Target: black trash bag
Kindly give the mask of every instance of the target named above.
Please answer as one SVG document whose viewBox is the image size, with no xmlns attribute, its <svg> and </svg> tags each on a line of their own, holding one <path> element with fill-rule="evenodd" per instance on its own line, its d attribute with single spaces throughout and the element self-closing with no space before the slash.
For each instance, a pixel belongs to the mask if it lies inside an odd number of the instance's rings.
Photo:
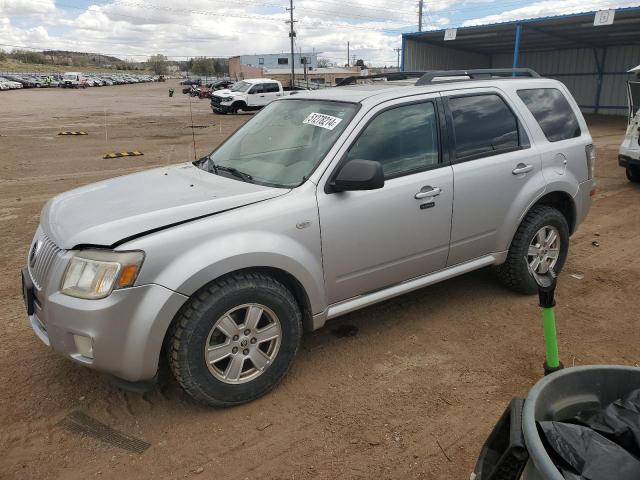
<svg viewBox="0 0 640 480">
<path fill-rule="evenodd" d="M 580 425 L 552 421 L 538 422 L 547 444 L 562 461 L 560 467 L 564 477 L 568 480 L 640 480 L 640 461 L 623 448 L 590 428 Z"/>
<path fill-rule="evenodd" d="M 605 409 L 592 409 L 583 411 L 567 422 L 589 427 L 620 446 L 640 459 L 640 388 L 629 393 L 626 397 L 617 400 L 608 405 Z"/>
</svg>

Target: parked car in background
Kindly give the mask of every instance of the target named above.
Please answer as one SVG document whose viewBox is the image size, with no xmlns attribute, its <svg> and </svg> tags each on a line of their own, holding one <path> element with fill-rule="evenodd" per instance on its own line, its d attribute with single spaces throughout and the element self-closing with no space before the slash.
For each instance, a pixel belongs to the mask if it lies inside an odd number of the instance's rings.
<svg viewBox="0 0 640 480">
<path fill-rule="evenodd" d="M 280 82 L 272 79 L 261 78 L 245 80 L 236 83 L 229 89 L 218 90 L 212 93 L 211 98 L 211 107 L 213 112 L 217 114 L 236 113 L 239 111 L 253 111 L 261 109 L 273 101 L 286 95 Z"/>
<path fill-rule="evenodd" d="M 619 164 L 625 169 L 628 180 L 635 183 L 640 182 L 640 66 L 631 71 L 638 71 L 635 81 L 628 82 L 628 102 L 629 106 L 628 119 L 628 125 L 624 139 L 620 147 L 618 156 Z"/>
<path fill-rule="evenodd" d="M 9 79 L 4 77 L 0 77 L 0 89 L 6 90 L 11 89 L 19 89 L 23 88 L 23 87 L 22 83 L 15 81 Z"/>
<path fill-rule="evenodd" d="M 210 86 L 211 89 L 215 91 L 216 90 L 221 90 L 231 88 L 232 86 L 235 82 L 231 80 L 220 80 L 213 82 Z"/>
<path fill-rule="evenodd" d="M 22 272 L 24 298 L 31 326 L 42 342 L 79 364 L 107 372 L 129 382 L 148 382 L 156 378 L 162 354 L 185 392 L 209 405 L 230 406 L 253 400 L 270 391 L 285 375 L 298 351 L 303 330 L 320 329 L 327 320 L 480 268 L 494 266 L 505 286 L 530 295 L 538 290 L 531 273 L 560 272 L 567 258 L 570 238 L 590 210 L 595 158 L 591 135 L 577 103 L 563 84 L 530 72 L 528 77 L 492 78 L 506 71 L 428 73 L 417 82 L 393 81 L 300 93 L 275 100 L 208 155 L 194 162 L 144 171 L 81 187 L 53 198 L 45 206 Z M 242 82 L 241 94 L 267 82 Z M 407 333 L 396 324 L 397 335 Z"/>
</svg>

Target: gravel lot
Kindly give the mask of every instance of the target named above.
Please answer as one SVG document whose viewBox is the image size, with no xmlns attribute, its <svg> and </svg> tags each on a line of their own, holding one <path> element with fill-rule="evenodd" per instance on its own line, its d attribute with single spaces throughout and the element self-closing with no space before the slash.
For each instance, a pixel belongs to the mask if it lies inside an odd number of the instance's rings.
<svg viewBox="0 0 640 480">
<path fill-rule="evenodd" d="M 294 367 L 282 385 L 270 395 L 251 404 L 227 410 L 208 409 L 195 404 L 172 382 L 142 396 L 115 389 L 102 375 L 69 362 L 50 351 L 31 333 L 20 294 L 19 274 L 44 203 L 55 194 L 83 184 L 147 168 L 194 159 L 189 100 L 175 85 L 167 83 L 95 88 L 79 91 L 53 89 L 0 92 L 0 145 L 0 320 L 2 324 L 0 365 L 0 478 L 138 478 L 333 479 L 467 479 L 483 442 L 512 395 L 523 395 L 541 374 L 544 351 L 536 298 L 516 295 L 499 286 L 489 271 L 479 271 L 331 321 L 324 329 L 306 336 Z M 560 282 L 557 313 L 561 356 L 566 364 L 616 363 L 632 365 L 640 362 L 638 309 L 640 213 L 640 186 L 628 183 L 615 158 L 624 133 L 624 119 L 596 117 L 589 119 L 598 150 L 598 192 L 588 220 L 573 237 L 568 262 Z M 133 454 L 60 428 L 59 421 L 78 409 L 120 431 L 148 441 L 152 446 L 142 454 Z M 206 100 L 193 99 L 192 106 L 195 138 L 197 156 L 207 154 L 251 115 L 213 116 Z M 140 149 L 145 156 L 103 160 L 105 152 Z M 89 136 L 57 136 L 62 130 L 86 130 Z M 177 94 L 170 99 L 166 91 L 173 85 Z"/>
</svg>

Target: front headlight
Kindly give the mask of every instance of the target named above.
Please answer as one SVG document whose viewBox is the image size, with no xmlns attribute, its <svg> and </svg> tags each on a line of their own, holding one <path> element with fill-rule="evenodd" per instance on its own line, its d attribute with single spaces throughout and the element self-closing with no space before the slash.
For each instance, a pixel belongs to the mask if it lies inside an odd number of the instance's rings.
<svg viewBox="0 0 640 480">
<path fill-rule="evenodd" d="M 144 259 L 144 251 L 119 252 L 104 250 L 84 250 L 77 253 L 70 261 L 62 281 L 61 292 L 67 295 L 87 299 L 98 299 L 106 297 L 115 289 L 133 286 Z"/>
</svg>

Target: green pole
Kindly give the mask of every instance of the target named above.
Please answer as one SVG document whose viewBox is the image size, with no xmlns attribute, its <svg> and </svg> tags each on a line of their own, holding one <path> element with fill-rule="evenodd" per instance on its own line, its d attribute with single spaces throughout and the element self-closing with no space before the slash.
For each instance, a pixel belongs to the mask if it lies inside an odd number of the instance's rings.
<svg viewBox="0 0 640 480">
<path fill-rule="evenodd" d="M 554 369 L 560 366 L 555 319 L 554 307 L 549 308 L 542 308 L 546 353 L 547 363 L 548 367 Z"/>
</svg>

